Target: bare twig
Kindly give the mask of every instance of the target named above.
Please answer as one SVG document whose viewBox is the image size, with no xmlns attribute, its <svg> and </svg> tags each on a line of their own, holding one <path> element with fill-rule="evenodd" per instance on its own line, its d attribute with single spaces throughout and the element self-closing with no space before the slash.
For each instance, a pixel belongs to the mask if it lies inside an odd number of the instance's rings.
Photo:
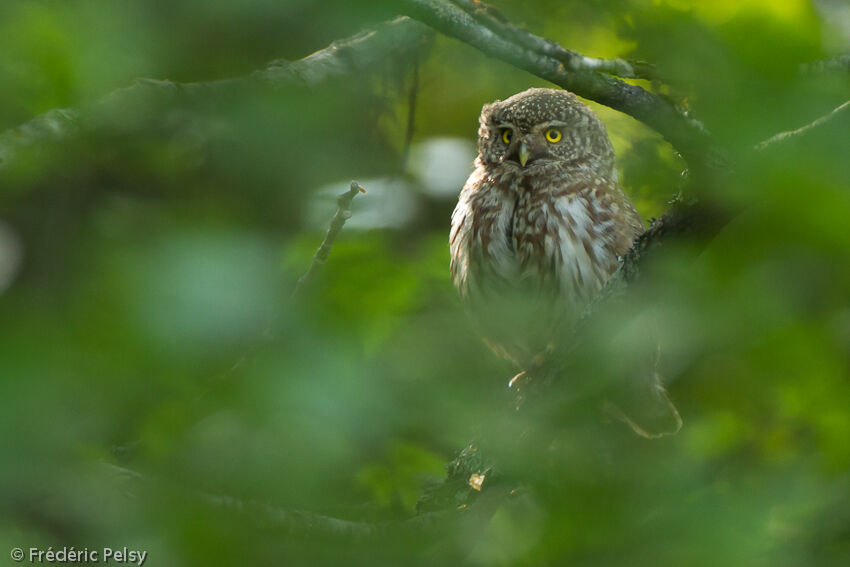
<svg viewBox="0 0 850 567">
<path fill-rule="evenodd" d="M 297 282 L 292 295 L 297 295 L 302 288 L 311 281 L 319 269 L 327 260 L 336 238 L 347 220 L 351 215 L 351 205 L 353 198 L 358 194 L 367 192 L 356 182 L 352 181 L 350 187 L 349 191 L 339 196 L 337 200 L 338 208 L 331 221 L 328 230 L 322 243 L 315 254 L 308 270 Z"/>
<path fill-rule="evenodd" d="M 208 82 L 178 83 L 166 80 L 138 79 L 130 86 L 111 92 L 92 104 L 80 109 L 54 109 L 10 130 L 0 133 L 0 171 L 11 163 L 17 149 L 40 143 L 64 139 L 103 121 L 108 121 L 126 112 L 125 105 L 146 102 L 157 97 L 184 98 L 207 96 L 253 85 L 271 85 L 295 84 L 313 88 L 330 79 L 358 74 L 384 66 L 388 57 L 404 57 L 421 49 L 433 35 L 427 27 L 418 22 L 402 17 L 339 41 L 302 59 L 290 62 L 279 60 L 271 62 L 264 68 L 241 77 Z"/>
<path fill-rule="evenodd" d="M 827 114 L 822 116 L 810 123 L 794 130 L 779 133 L 755 145 L 755 149 L 759 151 L 763 150 L 772 145 L 790 140 L 799 136 L 808 134 L 813 130 L 828 123 L 841 115 L 850 109 L 850 99 L 848 101 L 840 105 Z"/>
<path fill-rule="evenodd" d="M 408 99 L 408 107 L 407 124 L 402 154 L 402 167 L 406 167 L 412 145 L 413 139 L 415 133 L 416 111 L 417 100 L 419 88 L 419 61 L 417 57 L 412 63 L 411 82 Z"/>
</svg>

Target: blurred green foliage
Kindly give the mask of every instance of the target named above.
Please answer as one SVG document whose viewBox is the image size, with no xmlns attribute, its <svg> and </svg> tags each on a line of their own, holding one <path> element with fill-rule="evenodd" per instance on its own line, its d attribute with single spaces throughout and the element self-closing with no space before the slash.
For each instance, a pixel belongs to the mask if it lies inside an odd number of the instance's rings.
<svg viewBox="0 0 850 567">
<path fill-rule="evenodd" d="M 0 173 L 0 447 L 0 543 L 11 547 L 133 547 L 149 551 L 149 565 L 324 564 L 836 566 L 850 563 L 850 185 L 847 127 L 833 127 L 771 159 L 744 161 L 712 198 L 743 210 L 707 247 L 671 242 L 655 252 L 629 302 L 588 330 L 588 354 L 573 363 L 566 381 L 577 396 L 594 391 L 639 350 L 649 330 L 661 339 L 665 377 L 686 424 L 677 437 L 647 442 L 588 407 L 554 397 L 536 412 L 515 413 L 506 384 L 513 371 L 488 351 L 469 325 L 448 279 L 447 230 L 454 199 L 411 169 L 404 159 L 412 60 L 308 90 L 294 86 L 167 104 L 154 101 L 119 108 L 115 116 L 69 140 L 24 148 Z M 30 0 L 0 4 L 0 129 L 10 128 L 54 107 L 83 107 L 138 77 L 198 82 L 245 75 L 276 58 L 297 59 L 394 14 L 392 2 Z M 846 100 L 850 78 L 800 76 L 798 65 L 850 47 L 826 1 L 504 0 L 496 3 L 512 21 L 588 55 L 649 60 L 721 144 L 735 151 L 810 121 Z M 481 439 L 517 492 L 487 518 L 429 538 L 426 532 L 366 540 L 281 533 L 209 501 L 210 494 L 361 522 L 400 522 L 410 517 L 420 496 L 445 478 L 444 464 L 471 441 Z M 446 139 L 472 146 L 481 104 L 545 82 L 439 36 L 420 60 L 413 148 Z M 659 136 L 628 117 L 592 103 L 610 129 L 624 183 L 645 219 L 662 215 L 679 188 L 684 163 Z M 322 196 L 353 179 L 375 179 L 376 190 L 354 200 L 353 215 L 316 280 L 297 298 L 290 293 L 323 236 L 334 205 Z M 406 217 L 387 195 L 405 191 Z M 358 217 L 403 219 L 396 223 L 356 223 Z M 142 473 L 146 481 L 128 479 L 111 465 Z M 459 189 L 469 169 L 455 172 Z"/>
</svg>

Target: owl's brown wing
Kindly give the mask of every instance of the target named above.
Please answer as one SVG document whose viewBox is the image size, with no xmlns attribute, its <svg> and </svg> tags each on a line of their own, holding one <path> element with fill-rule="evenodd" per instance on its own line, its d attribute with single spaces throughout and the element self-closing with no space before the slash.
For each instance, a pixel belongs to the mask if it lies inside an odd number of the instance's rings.
<svg viewBox="0 0 850 567">
<path fill-rule="evenodd" d="M 582 311 L 586 304 L 594 298 L 617 268 L 621 257 L 630 249 L 634 240 L 643 230 L 642 223 L 633 205 L 614 179 L 590 177 L 576 180 L 563 187 L 551 192 L 545 204 L 549 210 L 548 226 L 544 234 L 543 257 L 552 259 L 550 264 L 559 283 L 560 292 L 568 302 L 574 317 Z"/>
</svg>

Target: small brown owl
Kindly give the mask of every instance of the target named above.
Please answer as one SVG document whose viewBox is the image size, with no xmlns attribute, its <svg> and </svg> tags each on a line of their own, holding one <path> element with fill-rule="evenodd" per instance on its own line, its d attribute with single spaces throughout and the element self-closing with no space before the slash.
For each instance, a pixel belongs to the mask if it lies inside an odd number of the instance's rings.
<svg viewBox="0 0 850 567">
<path fill-rule="evenodd" d="M 543 353 L 558 347 L 558 337 L 566 337 L 589 301 L 599 292 L 635 239 L 644 229 L 637 211 L 619 185 L 614 153 L 604 126 L 591 110 L 572 94 L 562 90 L 534 88 L 485 106 L 480 116 L 479 151 L 474 170 L 462 190 L 452 217 L 450 239 L 452 279 L 489 344 L 501 355 L 513 361 L 522 371 L 532 368 Z"/>
</svg>

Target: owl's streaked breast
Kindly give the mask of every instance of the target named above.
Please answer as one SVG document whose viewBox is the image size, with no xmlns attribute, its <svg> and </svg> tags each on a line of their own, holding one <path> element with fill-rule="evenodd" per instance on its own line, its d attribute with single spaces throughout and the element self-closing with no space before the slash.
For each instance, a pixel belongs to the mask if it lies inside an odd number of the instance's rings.
<svg viewBox="0 0 850 567">
<path fill-rule="evenodd" d="M 592 183 L 581 183 L 555 191 L 522 183 L 500 186 L 480 182 L 488 178 L 483 170 L 477 170 L 471 177 L 462 193 L 454 213 L 451 239 L 454 281 L 467 294 L 470 286 L 484 287 L 484 291 L 506 287 L 533 293 L 549 290 L 564 294 L 576 305 L 586 302 L 600 289 L 617 265 L 617 233 L 613 216 L 616 212 L 617 203 L 605 203 L 597 198 Z"/>
<path fill-rule="evenodd" d="M 487 174 L 485 167 L 479 167 L 470 177 L 462 192 L 452 218 L 451 244 L 453 280 L 481 325 L 512 359 L 531 356 L 551 342 L 554 334 L 573 325 L 586 305 L 602 287 L 618 265 L 618 255 L 624 253 L 640 230 L 639 221 L 623 222 L 624 209 L 612 195 L 619 191 L 614 180 L 578 176 L 554 188 L 527 178 L 512 183 Z"/>
</svg>

